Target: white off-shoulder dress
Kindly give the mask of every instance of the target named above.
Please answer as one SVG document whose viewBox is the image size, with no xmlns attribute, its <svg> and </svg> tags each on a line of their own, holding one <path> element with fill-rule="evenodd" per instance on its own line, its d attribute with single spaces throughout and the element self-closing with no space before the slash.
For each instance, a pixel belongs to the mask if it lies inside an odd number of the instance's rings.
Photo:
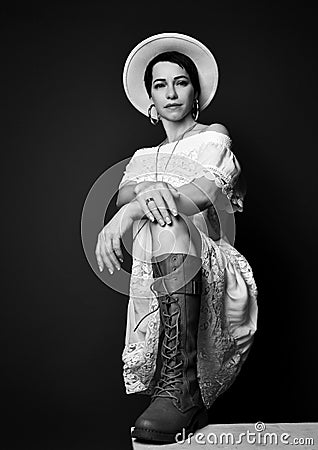
<svg viewBox="0 0 318 450">
<path fill-rule="evenodd" d="M 249 352 L 257 326 L 257 288 L 251 267 L 245 257 L 230 243 L 233 238 L 228 236 L 233 229 L 234 219 L 234 212 L 243 210 L 234 199 L 240 199 L 239 204 L 243 204 L 243 195 L 235 189 L 241 170 L 240 164 L 231 149 L 232 140 L 226 135 L 212 130 L 208 130 L 197 134 L 186 137 L 177 144 L 173 142 L 161 146 L 158 159 L 158 181 L 167 182 L 177 188 L 198 178 L 205 176 L 214 181 L 218 188 L 218 195 L 213 205 L 203 211 L 189 217 L 199 230 L 201 236 L 202 284 L 201 306 L 197 346 L 197 371 L 201 394 L 205 405 L 208 409 L 217 397 L 231 385 L 239 372 Z M 151 261 L 152 251 L 152 242 L 149 220 L 144 219 L 133 222 L 132 270 L 130 284 L 125 344 L 123 352 L 123 375 L 127 393 L 139 393 L 152 394 L 156 379 L 156 362 L 158 351 L 160 316 L 157 299 L 150 288 L 153 278 Z M 139 148 L 133 155 L 124 172 L 119 188 L 129 181 L 156 181 L 156 159 L 157 147 Z M 219 216 L 228 217 L 231 221 L 224 222 L 218 235 L 216 210 Z M 144 318 L 136 330 L 136 325 Z"/>
</svg>

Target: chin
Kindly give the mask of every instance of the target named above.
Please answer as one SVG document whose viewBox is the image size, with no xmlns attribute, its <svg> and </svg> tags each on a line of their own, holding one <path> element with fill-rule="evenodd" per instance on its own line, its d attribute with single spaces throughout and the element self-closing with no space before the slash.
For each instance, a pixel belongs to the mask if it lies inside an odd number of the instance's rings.
<svg viewBox="0 0 318 450">
<path fill-rule="evenodd" d="M 169 121 L 176 122 L 182 121 L 184 119 L 188 116 L 188 114 L 184 114 L 179 112 L 175 112 L 175 113 L 168 114 L 162 117 Z"/>
</svg>

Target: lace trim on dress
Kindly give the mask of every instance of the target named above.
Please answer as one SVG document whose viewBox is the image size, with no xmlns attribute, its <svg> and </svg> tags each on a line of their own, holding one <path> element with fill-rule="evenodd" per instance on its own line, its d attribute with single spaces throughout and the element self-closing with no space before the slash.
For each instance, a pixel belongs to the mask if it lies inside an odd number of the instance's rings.
<svg viewBox="0 0 318 450">
<path fill-rule="evenodd" d="M 200 229 L 202 241 L 201 257 L 202 261 L 202 284 L 203 290 L 201 299 L 200 324 L 198 335 L 198 358 L 197 363 L 199 384 L 204 404 L 208 408 L 212 405 L 216 398 L 232 384 L 248 354 L 256 327 L 245 325 L 239 327 L 227 317 L 224 300 L 226 286 L 225 277 L 225 256 L 240 272 L 247 285 L 251 307 L 255 313 L 257 292 L 252 270 L 244 257 L 231 246 L 221 248 Z M 146 317 L 139 328 L 137 338 L 131 335 L 123 351 L 123 375 L 127 394 L 134 393 L 152 394 L 156 382 L 157 358 L 159 342 L 160 317 L 159 312 L 154 310 L 159 306 L 157 300 L 148 287 L 153 280 L 151 263 L 138 260 L 133 254 L 133 262 L 130 288 L 130 302 L 140 316 L 137 304 L 137 297 L 149 302 L 149 308 L 144 308 L 146 312 L 155 311 Z M 178 187 L 204 175 L 214 181 L 224 195 L 226 203 L 233 213 L 241 208 L 236 202 L 243 199 L 243 195 L 235 189 L 237 176 L 228 176 L 217 167 L 211 165 L 203 166 L 197 162 L 199 148 L 196 143 L 192 146 L 187 145 L 187 152 L 179 147 L 181 158 L 171 158 L 167 173 L 160 172 L 166 163 L 169 153 L 162 152 L 158 167 L 159 179 Z M 138 152 L 125 173 L 121 186 L 127 179 L 135 181 L 155 181 L 155 171 L 154 158 L 147 154 L 146 149 Z M 227 136 L 211 130 L 201 134 L 213 133 L 213 143 L 230 147 L 231 139 Z M 206 214 L 215 221 L 216 211 L 212 209 Z M 188 144 L 193 136 L 189 136 Z M 133 322 L 137 319 L 133 315 Z"/>
<path fill-rule="evenodd" d="M 122 356 L 123 364 L 123 376 L 127 394 L 141 392 L 148 394 L 156 368 L 156 363 L 158 346 L 160 319 L 159 321 L 158 310 L 149 316 L 145 340 L 142 342 L 132 343 L 125 347 Z M 151 307 L 151 311 L 154 311 L 157 307 L 154 302 Z"/>
<path fill-rule="evenodd" d="M 200 323 L 198 334 L 198 348 L 199 348 L 197 364 L 199 385 L 205 407 L 209 409 L 218 396 L 230 387 L 238 374 L 249 352 L 255 330 L 247 329 L 244 345 L 245 350 L 243 351 L 235 334 L 235 326 L 231 324 L 225 314 L 224 306 L 225 270 L 220 248 L 200 231 L 202 239 L 202 286 L 203 290 L 201 300 Z M 123 353 L 124 368 L 123 373 L 127 394 L 139 392 L 143 394 L 152 395 L 155 384 L 155 375 L 159 335 L 160 318 L 157 310 L 149 318 L 146 335 L 144 342 L 134 343 L 127 345 Z M 240 270 L 249 290 L 250 303 L 256 302 L 257 296 L 257 290 L 251 267 L 245 258 L 234 247 L 230 246 L 223 249 L 231 262 Z M 159 305 L 155 298 L 150 307 L 151 312 Z"/>
<path fill-rule="evenodd" d="M 191 181 L 197 178 L 204 176 L 209 179 L 214 181 L 216 185 L 220 188 L 223 194 L 226 195 L 227 199 L 230 200 L 230 205 L 225 203 L 224 209 L 229 213 L 235 213 L 236 211 L 243 212 L 243 207 L 244 195 L 240 193 L 235 190 L 236 179 L 231 178 L 230 176 L 226 176 L 221 170 L 214 166 L 205 166 L 200 169 L 196 174 L 196 175 Z"/>
<path fill-rule="evenodd" d="M 154 158 L 156 147 L 145 147 L 137 150 L 131 158 L 124 172 L 118 188 L 119 189 L 128 181 L 134 181 L 138 182 L 143 180 L 145 173 L 150 173 L 149 170 L 154 174 L 154 165 L 148 162 L 152 159 L 149 159 L 149 151 L 152 158 Z M 195 138 L 203 138 L 207 135 L 212 135 L 209 142 L 214 145 L 230 148 L 232 144 L 232 141 L 230 137 L 222 133 L 212 130 L 206 130 L 202 132 L 185 138 L 181 141 L 187 141 L 187 143 Z M 190 160 L 189 166 L 185 162 L 181 161 L 181 166 L 186 169 L 187 173 L 191 174 L 193 167 L 192 163 L 197 160 L 199 149 L 200 148 L 196 145 L 190 150 L 183 151 L 178 148 L 178 153 Z M 169 165 L 169 171 L 173 173 L 176 167 L 180 169 L 180 162 L 176 162 L 172 163 L 172 159 Z M 169 148 L 169 146 L 174 145 L 174 141 L 166 144 L 161 147 L 162 157 L 166 153 L 168 159 L 169 156 L 169 152 L 164 152 L 165 147 Z M 141 166 L 143 169 L 143 175 L 138 175 Z M 150 178 L 151 181 L 155 181 L 155 175 L 154 178 Z"/>
</svg>

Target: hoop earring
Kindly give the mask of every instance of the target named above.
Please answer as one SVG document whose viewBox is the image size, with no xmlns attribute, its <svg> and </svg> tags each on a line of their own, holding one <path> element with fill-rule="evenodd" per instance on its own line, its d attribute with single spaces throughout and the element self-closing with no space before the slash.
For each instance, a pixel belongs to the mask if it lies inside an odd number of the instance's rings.
<svg viewBox="0 0 318 450">
<path fill-rule="evenodd" d="M 197 122 L 199 115 L 200 111 L 199 102 L 198 98 L 196 98 L 193 105 L 192 112 L 192 116 L 195 122 Z"/>
<path fill-rule="evenodd" d="M 155 105 L 153 104 L 151 104 L 148 109 L 148 117 L 152 125 L 157 125 L 159 123 L 160 119 L 160 117 L 158 113 L 157 112 L 157 117 L 158 118 L 152 117 L 151 113 L 153 106 L 155 109 Z"/>
</svg>

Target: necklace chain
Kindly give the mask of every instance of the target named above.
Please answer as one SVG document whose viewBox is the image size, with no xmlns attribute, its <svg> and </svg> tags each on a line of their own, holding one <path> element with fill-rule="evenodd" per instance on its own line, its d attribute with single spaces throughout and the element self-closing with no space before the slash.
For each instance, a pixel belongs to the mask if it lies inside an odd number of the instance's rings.
<svg viewBox="0 0 318 450">
<path fill-rule="evenodd" d="M 180 141 L 181 140 L 182 140 L 186 133 L 190 132 L 197 124 L 198 123 L 194 123 L 193 125 L 184 131 L 178 139 L 176 143 L 164 168 L 163 172 L 165 172 L 167 167 L 174 152 L 176 148 Z M 156 181 L 158 181 L 158 159 L 159 151 L 162 145 L 164 145 L 165 141 L 164 141 L 158 145 L 156 156 Z"/>
<path fill-rule="evenodd" d="M 178 144 L 182 139 L 185 135 L 187 133 L 194 129 L 197 124 L 198 123 L 194 123 L 193 125 L 183 132 L 176 143 L 168 160 L 168 161 L 165 166 L 164 171 L 165 172 L 167 167 L 174 152 Z M 158 181 L 158 169 L 157 167 L 159 150 L 166 140 L 163 141 L 163 142 L 158 145 L 156 156 L 156 181 Z M 138 230 L 133 238 L 133 242 L 141 230 L 147 223 L 147 221 L 145 221 L 141 227 Z"/>
</svg>

